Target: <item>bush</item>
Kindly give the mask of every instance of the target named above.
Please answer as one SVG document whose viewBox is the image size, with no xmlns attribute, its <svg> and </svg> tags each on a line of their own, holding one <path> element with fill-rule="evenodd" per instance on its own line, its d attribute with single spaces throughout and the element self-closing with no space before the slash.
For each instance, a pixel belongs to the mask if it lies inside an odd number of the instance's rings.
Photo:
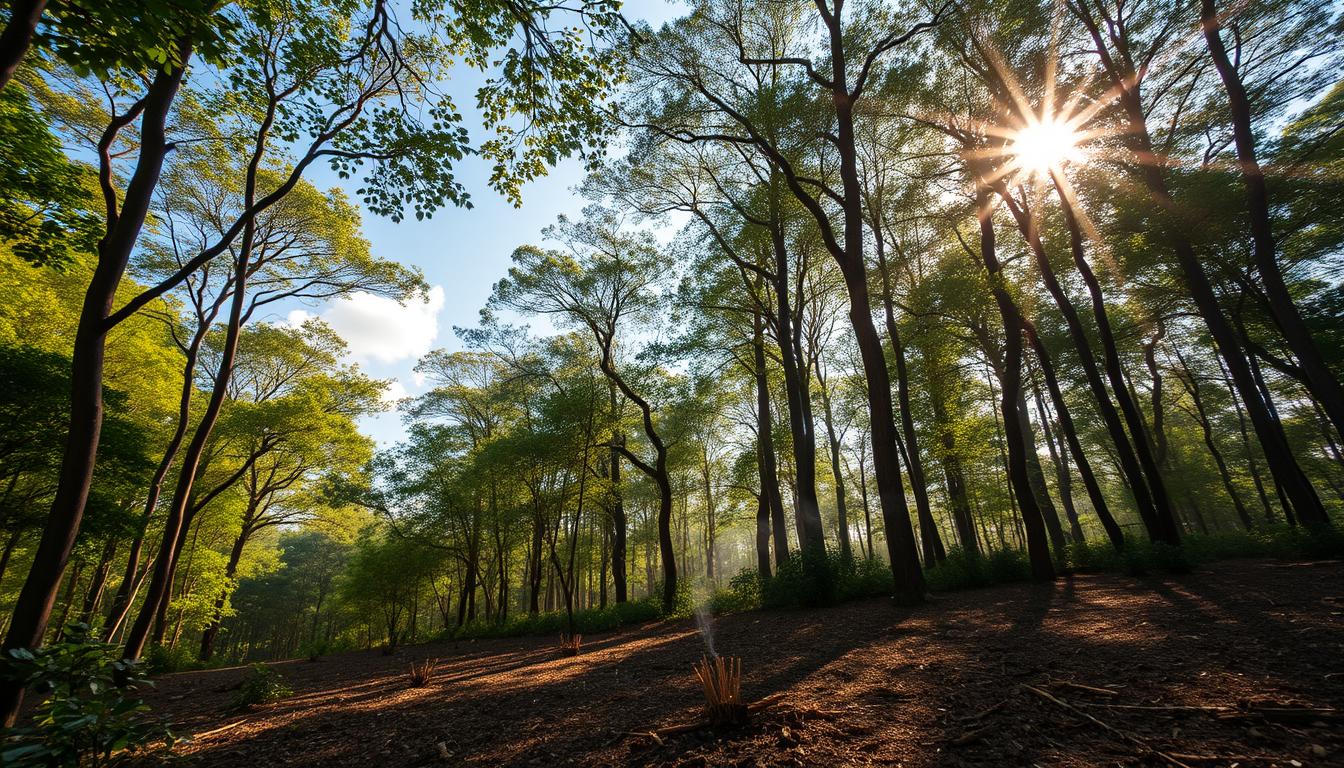
<svg viewBox="0 0 1344 768">
<path fill-rule="evenodd" d="M 299 646 L 297 650 L 298 655 L 309 660 L 311 662 L 316 662 L 322 657 L 332 652 L 332 644 L 325 640 L 317 640 L 303 643 Z"/>
<path fill-rule="evenodd" d="M 134 694 L 140 686 L 153 685 L 138 676 L 134 663 L 118 659 L 116 647 L 94 641 L 86 624 L 74 624 L 67 628 L 62 641 L 34 651 L 13 648 L 1 662 L 5 679 L 19 682 L 44 696 L 33 712 L 32 725 L 11 729 L 0 753 L 0 764 L 7 766 L 109 766 L 126 764 L 155 752 L 170 752 L 176 740 L 166 726 L 150 717 L 148 706 Z"/>
<path fill-rule="evenodd" d="M 232 701 L 232 709 L 237 710 L 247 710 L 253 707 L 270 703 L 293 693 L 281 674 L 265 664 L 258 663 L 252 666 L 248 675 L 240 685 L 237 693 Z"/>
<path fill-rule="evenodd" d="M 186 647 L 171 647 L 163 645 L 153 645 L 145 655 L 144 666 L 147 672 L 151 674 L 165 674 L 179 672 L 197 668 L 201 666 Z"/>
<path fill-rule="evenodd" d="M 730 579 L 728 587 L 714 592 L 707 601 L 711 613 L 735 612 L 759 608 L 761 604 L 763 581 L 759 572 L 753 569 L 744 569 Z"/>
</svg>

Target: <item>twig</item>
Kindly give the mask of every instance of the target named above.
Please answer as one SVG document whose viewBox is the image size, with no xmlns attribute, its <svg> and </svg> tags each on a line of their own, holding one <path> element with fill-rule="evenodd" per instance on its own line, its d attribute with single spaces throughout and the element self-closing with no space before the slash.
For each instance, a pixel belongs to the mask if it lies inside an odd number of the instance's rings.
<svg viewBox="0 0 1344 768">
<path fill-rule="evenodd" d="M 1047 692 L 1029 685 L 1022 684 L 1022 687 L 1040 697 L 1087 719 L 1111 733 L 1142 748 L 1163 759 L 1172 765 L 1181 768 L 1191 768 L 1176 758 L 1153 747 L 1138 737 L 1120 730 L 1086 712 L 1075 707 Z"/>
<path fill-rule="evenodd" d="M 1072 688 L 1072 689 L 1094 693 L 1109 696 L 1115 696 L 1119 693 L 1114 690 L 1096 687 L 1065 681 L 1052 681 L 1051 686 Z"/>
<path fill-rule="evenodd" d="M 1076 706 L 1098 707 L 1102 708 L 1115 709 L 1149 711 L 1175 711 L 1198 712 L 1227 712 L 1232 711 L 1233 707 L 1223 706 L 1168 705 L 1134 705 L 1084 702 L 1078 702 Z"/>
<path fill-rule="evenodd" d="M 248 721 L 247 717 L 234 722 L 214 729 L 193 735 L 192 739 L 200 739 L 228 731 Z"/>
</svg>

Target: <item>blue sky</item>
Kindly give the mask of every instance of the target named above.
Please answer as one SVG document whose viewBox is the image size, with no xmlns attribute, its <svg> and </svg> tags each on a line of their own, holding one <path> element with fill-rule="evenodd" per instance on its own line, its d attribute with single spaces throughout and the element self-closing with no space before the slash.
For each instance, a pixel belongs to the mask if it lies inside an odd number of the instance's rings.
<svg viewBox="0 0 1344 768">
<path fill-rule="evenodd" d="M 525 186 L 522 207 L 518 209 L 488 188 L 489 164 L 469 158 L 458 167 L 458 176 L 471 193 L 473 209 L 443 209 L 426 221 L 407 220 L 400 223 L 366 214 L 363 229 L 375 255 L 421 268 L 432 289 L 429 305 L 400 307 L 389 301 L 365 295 L 300 310 L 323 318 L 348 340 L 353 358 L 372 376 L 395 379 L 392 393 L 414 395 L 426 389 L 411 372 L 419 356 L 432 348 L 460 349 L 452 327 L 474 325 L 495 281 L 506 274 L 514 248 L 540 239 L 540 231 L 562 214 L 577 215 L 585 203 L 574 189 L 583 179 L 582 163 L 570 159 L 554 169 L 547 177 Z M 626 17 L 657 25 L 684 12 L 684 5 L 653 0 L 626 0 Z M 466 125 L 476 139 L 481 122 L 470 110 L 479 78 L 465 75 L 449 84 L 449 92 L 466 117 Z M 404 434 L 398 414 L 391 412 L 365 420 L 362 428 L 383 446 L 394 442 Z M 343 182 L 327 171 L 310 176 L 321 187 L 343 186 L 353 199 L 357 181 Z"/>
</svg>

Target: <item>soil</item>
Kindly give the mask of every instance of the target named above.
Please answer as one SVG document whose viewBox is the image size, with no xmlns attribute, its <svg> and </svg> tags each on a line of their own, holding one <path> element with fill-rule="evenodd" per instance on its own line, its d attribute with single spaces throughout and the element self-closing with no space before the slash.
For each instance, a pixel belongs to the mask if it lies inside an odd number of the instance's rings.
<svg viewBox="0 0 1344 768">
<path fill-rule="evenodd" d="M 1344 563 L 1233 561 L 1177 576 L 1072 575 L 1049 585 L 1013 585 L 947 595 L 912 610 L 875 599 L 810 611 L 755 611 L 719 617 L 712 622 L 715 650 L 743 658 L 743 696 L 749 701 L 777 697 L 745 726 L 729 730 L 657 731 L 696 722 L 703 699 L 691 667 L 706 651 L 694 621 L 666 621 L 585 638 L 579 656 L 564 655 L 554 637 L 407 646 L 391 657 L 374 650 L 276 664 L 295 694 L 245 715 L 227 713 L 243 668 L 163 675 L 148 702 L 183 734 L 199 734 L 179 751 L 201 766 L 655 765 L 660 766 L 1098 766 L 1344 766 Z M 438 657 L 437 672 L 424 688 L 409 685 L 408 665 Z"/>
</svg>

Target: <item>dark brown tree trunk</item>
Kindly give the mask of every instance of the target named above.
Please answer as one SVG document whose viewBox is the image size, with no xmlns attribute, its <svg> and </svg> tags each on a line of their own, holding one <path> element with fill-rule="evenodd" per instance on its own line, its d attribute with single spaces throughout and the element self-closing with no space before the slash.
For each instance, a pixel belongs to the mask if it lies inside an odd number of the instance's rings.
<svg viewBox="0 0 1344 768">
<path fill-rule="evenodd" d="M 165 128 L 169 110 L 182 80 L 183 68 L 158 71 L 141 104 L 143 112 L 139 134 L 139 157 L 118 212 L 112 209 L 116 201 L 109 201 L 108 228 L 98 247 L 98 261 L 85 296 L 72 349 L 70 421 L 57 489 L 30 571 L 13 609 L 2 649 L 35 648 L 41 644 L 59 586 L 80 526 L 91 483 L 103 417 L 103 370 L 107 325 L 118 286 L 147 215 L 167 151 Z M 17 714 L 22 691 L 14 682 L 0 682 L 0 725 L 11 726 Z M 135 118 L 133 113 L 113 122 L 99 146 L 104 179 L 110 178 L 110 148 L 117 132 Z M 186 62 L 191 54 L 190 42 L 179 43 L 181 61 Z"/>
<path fill-rule="evenodd" d="M 1019 381 L 1018 391 L 1017 412 L 1023 438 L 1029 478 L 1053 549 L 1061 554 L 1066 542 L 1058 512 L 1053 502 L 1040 460 L 1033 427 L 1029 417 L 1025 386 Z"/>
<path fill-rule="evenodd" d="M 0 90 L 10 82 L 31 45 L 34 34 L 47 4 L 47 0 L 12 0 L 8 22 L 0 36 Z"/>
<path fill-rule="evenodd" d="M 1084 539 L 1078 514 L 1074 504 L 1072 493 L 1072 478 L 1063 446 L 1056 446 L 1054 432 L 1050 424 L 1050 417 L 1040 391 L 1036 378 L 1031 376 L 1032 399 L 1035 404 L 1043 435 L 1051 461 L 1056 470 L 1057 488 L 1070 528 L 1069 537 L 1073 542 L 1082 543 Z"/>
<path fill-rule="evenodd" d="M 1150 442 L 1141 409 L 1130 395 L 1101 287 L 1085 256 L 1082 231 L 1073 206 L 1072 197 L 1060 177 L 1052 172 L 1052 177 L 1070 237 L 1070 250 L 1076 268 L 1088 290 L 1099 337 L 1102 344 L 1104 367 L 1133 441 L 1134 450 L 1148 483 L 1148 489 L 1152 497 L 1157 534 L 1153 539 L 1175 545 L 1181 540 L 1162 470 L 1162 461 L 1156 455 Z M 1155 420 L 1161 420 L 1160 384 L 1155 396 Z"/>
<path fill-rule="evenodd" d="M 773 527 L 776 565 L 782 564 L 788 557 L 788 541 L 778 477 L 773 439 L 773 427 L 763 334 L 763 322 L 759 311 L 753 314 L 753 357 L 757 402 L 757 455 L 760 490 L 757 528 L 758 568 L 762 576 L 770 576 L 769 539 Z M 764 526 L 765 541 L 760 540 Z"/>
<path fill-rule="evenodd" d="M 1003 284 L 1002 270 L 997 258 L 989 191 L 977 183 L 976 203 L 979 222 L 981 253 L 1004 328 L 1004 359 L 1000 403 L 1008 455 L 1007 467 L 1010 481 L 1025 528 L 1027 547 L 1033 578 L 1040 580 L 1053 580 L 1055 576 L 1044 523 L 1029 476 L 1024 435 L 1018 415 L 1021 384 L 1023 322 L 1019 310 Z"/>
<path fill-rule="evenodd" d="M 1177 350 L 1177 358 L 1184 370 L 1185 376 L 1182 382 L 1191 397 L 1206 445 L 1218 469 L 1221 481 L 1233 504 L 1238 517 L 1244 527 L 1249 530 L 1255 528 L 1255 523 L 1235 487 L 1224 457 L 1215 440 L 1210 418 L 1205 408 L 1198 381 L 1187 363 Z"/>
<path fill-rule="evenodd" d="M 255 233 L 255 218 L 250 218 L 245 225 L 235 265 L 233 291 L 227 328 L 210 398 L 183 457 L 177 483 L 167 516 L 160 550 L 146 596 L 146 602 L 128 634 L 124 651 L 125 659 L 139 659 L 149 635 L 152 617 L 166 602 L 177 557 L 180 551 L 179 544 L 191 525 L 193 488 L 207 443 L 224 405 L 243 324 L 246 301 L 246 285 Z M 249 209 L 253 204 L 253 191 L 245 195 L 244 206 Z M 249 174 L 254 178 L 259 155 L 254 158 Z"/>
<path fill-rule="evenodd" d="M 1113 546 L 1118 550 L 1123 547 L 1125 541 L 1123 531 L 1111 513 L 1099 483 L 1079 439 L 1078 434 L 1057 379 L 1052 360 L 1034 325 L 1024 320 L 1024 329 L 1034 351 L 1059 421 L 1060 431 L 1064 437 L 1094 509 Z"/>
<path fill-rule="evenodd" d="M 795 485 L 794 501 L 799 547 L 804 550 L 823 550 L 825 545 L 816 486 L 816 444 L 815 425 L 811 416 L 809 387 L 810 372 L 803 367 L 801 351 L 792 315 L 793 309 L 790 300 L 790 267 L 782 221 L 778 208 L 778 194 L 771 188 L 771 241 L 774 260 L 775 327 L 784 381 L 795 466 Z"/>
<path fill-rule="evenodd" d="M 972 512 L 967 493 L 964 472 L 941 392 L 932 392 L 934 423 L 940 439 L 942 450 L 941 462 L 950 506 L 959 544 L 963 551 L 972 554 L 979 554 L 980 550 L 976 536 Z"/>
<path fill-rule="evenodd" d="M 823 407 L 824 424 L 826 428 L 830 455 L 833 481 L 835 486 L 840 553 L 842 558 L 846 560 L 852 559 L 852 551 L 846 501 L 846 493 L 841 464 L 840 441 L 835 429 L 833 412 L 827 380 L 823 377 L 819 357 L 816 362 L 817 375 Z"/>
<path fill-rule="evenodd" d="M 1240 175 L 1246 191 L 1253 256 L 1274 319 L 1286 344 L 1296 358 L 1305 376 L 1305 383 L 1314 398 L 1326 412 L 1337 433 L 1344 438 L 1344 388 L 1327 364 L 1293 301 L 1278 263 L 1266 180 L 1258 160 L 1250 99 L 1235 64 L 1231 60 L 1221 37 L 1221 26 L 1214 0 L 1201 0 L 1201 20 L 1206 44 L 1227 94 Z"/>
<path fill-rule="evenodd" d="M 933 517 L 927 491 L 927 484 L 910 402 L 906 354 L 894 313 L 894 297 L 885 250 L 885 241 L 876 216 L 874 216 L 874 248 L 881 280 L 885 322 L 896 366 L 897 393 L 908 468 L 920 526 L 922 552 L 925 566 L 930 567 L 945 559 L 946 553 Z"/>
<path fill-rule="evenodd" d="M 1088 384 L 1099 407 L 1099 411 L 1116 448 L 1116 455 L 1133 492 L 1139 512 L 1152 541 L 1165 541 L 1169 530 L 1161 523 L 1164 507 L 1169 517 L 1170 509 L 1163 486 L 1154 487 L 1154 478 L 1147 477 L 1146 466 L 1139 453 L 1147 438 L 1142 428 L 1131 436 L 1126 433 L 1124 425 L 1098 368 L 1092 346 L 1077 310 L 1059 282 L 1038 233 L 1034 219 L 1028 210 L 1018 205 L 1006 188 L 1001 184 L 997 190 L 1017 222 L 1018 227 L 1033 254 L 1044 283 L 1064 318 L 1081 363 Z M 1112 379 L 1114 394 L 1121 403 L 1129 401 L 1122 379 L 1118 387 Z M 1108 376 L 1112 373 L 1107 365 Z"/>
<path fill-rule="evenodd" d="M 611 565 L 616 603 L 625 603 L 628 598 L 627 575 L 627 541 L 628 521 L 624 506 L 621 479 L 620 453 L 613 447 L 608 456 L 611 487 L 610 515 L 612 532 Z M 611 392 L 611 403 L 615 411 L 616 394 L 613 388 Z M 613 442 L 623 439 L 618 435 L 613 434 Z"/>
<path fill-rule="evenodd" d="M 1281 424 L 1271 415 L 1267 401 L 1260 394 L 1238 337 L 1223 312 L 1214 289 L 1191 241 L 1182 231 L 1185 221 L 1167 186 L 1164 170 L 1152 145 L 1133 67 L 1126 61 L 1118 62 L 1111 58 L 1105 36 L 1084 1 L 1073 6 L 1095 43 L 1129 124 L 1125 135 L 1138 162 L 1138 172 L 1151 197 L 1167 219 L 1165 228 L 1188 288 L 1245 406 L 1278 488 L 1289 501 L 1305 524 L 1312 527 L 1328 527 L 1330 523 L 1318 495 L 1297 463 Z"/>
</svg>

